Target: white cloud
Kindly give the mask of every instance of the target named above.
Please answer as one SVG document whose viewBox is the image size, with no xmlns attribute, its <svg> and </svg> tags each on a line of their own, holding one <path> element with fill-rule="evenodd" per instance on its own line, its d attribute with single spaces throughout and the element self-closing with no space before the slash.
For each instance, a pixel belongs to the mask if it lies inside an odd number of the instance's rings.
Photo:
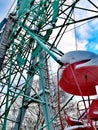
<svg viewBox="0 0 98 130">
<path fill-rule="evenodd" d="M 91 36 L 90 31 L 91 33 L 92 28 L 90 27 L 88 23 L 85 24 L 81 26 L 77 29 L 77 32 L 79 36 L 79 39 L 86 40 Z"/>
<path fill-rule="evenodd" d="M 96 50 L 98 50 L 98 42 L 95 47 Z"/>
<path fill-rule="evenodd" d="M 88 42 L 86 41 L 88 40 L 84 40 L 88 37 L 87 35 L 87 31 L 81 28 L 81 31 L 78 33 L 82 36 L 80 37 L 85 37 L 83 39 L 79 41 L 76 37 L 75 34 L 74 30 L 72 31 L 70 31 L 64 34 L 64 36 L 62 38 L 58 47 L 63 53 L 65 53 L 69 51 L 76 50 L 76 46 L 78 50 L 85 50 L 86 48 L 85 47 Z M 86 26 L 85 28 L 87 29 Z"/>
</svg>

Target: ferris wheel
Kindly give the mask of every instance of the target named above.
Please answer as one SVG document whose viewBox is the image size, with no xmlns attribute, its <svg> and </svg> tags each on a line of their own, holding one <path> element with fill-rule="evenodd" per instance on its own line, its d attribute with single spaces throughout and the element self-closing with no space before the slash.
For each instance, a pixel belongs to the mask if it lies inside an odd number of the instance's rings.
<svg viewBox="0 0 98 130">
<path fill-rule="evenodd" d="M 41 130 L 45 129 L 50 130 L 87 130 L 96 130 L 98 125 L 98 111 L 98 101 L 96 98 L 90 99 L 90 95 L 97 95 L 95 88 L 96 85 L 98 85 L 97 73 L 98 69 L 98 61 L 97 59 L 98 55 L 92 52 L 84 51 L 85 50 L 79 51 L 78 49 L 80 45 L 78 38 L 80 38 L 79 33 L 79 27 L 83 28 L 84 25 L 94 22 L 97 22 L 98 14 L 97 0 L 35 0 L 18 0 L 16 5 L 16 9 L 7 16 L 0 24 L 0 77 L 0 128 L 3 130 L 14 129 L 12 130 L 28 129 Z M 78 95 L 82 97 L 83 100 L 78 102 L 76 110 L 80 113 L 79 114 L 78 118 L 74 120 L 66 113 L 66 107 L 70 102 L 73 99 L 74 95 Z M 59 87 L 50 83 L 51 78 L 49 69 L 50 65 L 48 61 L 51 58 L 60 66 L 56 75 Z M 73 95 L 67 100 L 65 99 L 61 104 L 60 98 L 61 100 L 59 86 L 64 90 L 63 93 L 68 93 Z M 66 39 L 70 41 L 69 37 L 67 38 L 69 32 L 73 32 L 74 42 L 72 37 L 72 46 L 70 44 Z M 81 110 L 80 105 L 82 101 L 84 108 Z M 70 48 L 74 45 L 74 52 Z M 88 96 L 88 99 L 84 100 L 84 96 Z M 94 115 L 93 110 L 96 110 Z M 32 127 L 28 125 L 31 123 Z M 69 51 L 73 52 L 65 53 Z M 88 102 L 88 107 L 86 106 Z"/>
</svg>

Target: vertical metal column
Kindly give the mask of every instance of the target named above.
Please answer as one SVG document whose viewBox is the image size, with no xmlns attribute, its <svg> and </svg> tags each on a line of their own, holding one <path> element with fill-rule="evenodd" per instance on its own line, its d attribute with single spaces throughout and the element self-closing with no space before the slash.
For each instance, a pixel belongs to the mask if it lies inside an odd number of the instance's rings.
<svg viewBox="0 0 98 130">
<path fill-rule="evenodd" d="M 27 103 L 28 105 L 28 99 L 25 97 L 23 97 L 22 106 L 19 111 L 17 117 L 15 125 L 13 130 L 20 130 L 21 126 L 22 126 L 22 122 L 23 122 L 26 111 L 28 107 Z M 31 90 L 31 86 L 33 81 L 33 77 L 32 74 L 28 74 L 27 80 L 27 84 L 25 89 L 25 93 L 23 93 L 27 96 L 30 96 Z M 35 58 L 32 63 L 34 66 L 36 63 L 36 58 Z M 24 103 L 25 101 L 25 105 Z M 17 123 L 18 122 L 20 123 Z"/>
<path fill-rule="evenodd" d="M 27 97 L 23 97 L 22 106 L 19 111 L 18 114 L 15 125 L 13 130 L 20 130 L 22 123 L 24 119 L 25 114 L 28 107 L 28 105 L 24 106 L 24 101 L 25 103 L 28 101 L 25 102 L 26 98 Z M 33 76 L 32 79 L 30 75 L 29 74 L 27 79 L 31 79 L 30 80 L 28 84 L 25 89 L 27 89 L 25 91 L 25 95 L 30 96 L 31 88 L 31 87 L 33 80 Z M 18 122 L 20 123 L 17 123 Z"/>
<path fill-rule="evenodd" d="M 43 68 L 43 64 L 41 64 L 39 69 L 40 77 L 39 75 L 40 80 L 39 78 L 40 82 L 39 80 L 39 85 L 41 89 L 42 93 L 41 97 L 42 97 L 45 103 L 45 105 L 44 103 L 42 107 L 45 118 L 45 122 L 47 126 L 47 130 L 52 130 L 52 127 L 50 123 L 50 118 L 49 111 L 48 102 L 46 94 L 45 86 L 45 82 Z M 40 55 L 39 60 L 42 58 L 42 55 Z"/>
</svg>

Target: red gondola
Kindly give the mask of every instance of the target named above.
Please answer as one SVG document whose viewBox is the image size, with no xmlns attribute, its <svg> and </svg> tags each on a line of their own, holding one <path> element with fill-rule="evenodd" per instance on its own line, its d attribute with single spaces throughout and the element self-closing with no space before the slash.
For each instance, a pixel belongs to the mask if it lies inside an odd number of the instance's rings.
<svg viewBox="0 0 98 130">
<path fill-rule="evenodd" d="M 87 120 L 88 123 L 87 124 L 83 122 L 81 123 L 84 125 L 71 125 L 75 123 L 76 122 L 72 122 L 74 120 L 66 120 L 69 126 L 72 126 L 69 128 L 68 126 L 68 129 L 73 130 L 83 130 L 81 129 L 88 130 L 94 130 L 98 129 L 97 127 L 98 115 L 98 99 L 90 100 L 90 99 L 88 100 L 89 104 L 89 106 L 87 109 L 86 104 L 86 103 L 84 99 L 84 96 L 89 96 L 96 95 L 96 85 L 98 85 L 98 55 L 94 53 L 85 51 L 73 51 L 68 53 L 67 53 L 63 56 L 61 60 L 64 64 L 64 65 L 60 67 L 59 72 L 59 78 L 58 85 L 66 92 L 75 95 L 82 96 L 83 100 L 86 117 L 85 120 Z M 80 122 L 80 120 L 83 121 L 81 114 L 80 115 L 80 119 L 78 123 Z M 80 110 L 77 108 L 79 112 L 79 114 L 81 110 Z M 69 116 L 67 119 L 71 119 Z M 69 125 L 69 122 L 71 122 L 71 124 Z M 94 122 L 95 120 L 95 124 Z M 67 130 L 67 128 L 65 129 Z M 66 114 L 65 115 L 66 117 Z"/>
</svg>

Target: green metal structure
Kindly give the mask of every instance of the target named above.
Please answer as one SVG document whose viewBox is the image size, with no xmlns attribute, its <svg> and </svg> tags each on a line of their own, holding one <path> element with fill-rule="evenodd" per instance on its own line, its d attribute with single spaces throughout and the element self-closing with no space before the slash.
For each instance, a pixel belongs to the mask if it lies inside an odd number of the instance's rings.
<svg viewBox="0 0 98 130">
<path fill-rule="evenodd" d="M 51 56 L 59 65 L 63 65 L 62 64 L 59 58 L 64 54 L 59 48 L 60 43 L 63 36 L 68 30 L 69 26 L 73 25 L 78 26 L 78 24 L 85 21 L 87 22 L 93 19 L 98 19 L 98 8 L 96 5 L 96 1 L 90 0 L 85 1 L 94 8 L 91 9 L 90 5 L 87 7 L 82 5 L 83 0 L 25 0 L 18 0 L 17 3 L 15 12 L 12 16 L 13 22 L 12 27 L 10 33 L 7 38 L 9 44 L 4 53 L 4 58 L 0 74 L 0 110 L 1 108 L 0 115 L 0 129 L 5 130 L 10 130 L 7 125 L 11 124 L 13 130 L 21 130 L 23 124 L 25 124 L 24 118 L 26 120 L 26 113 L 28 113 L 28 109 L 32 108 L 30 116 L 34 116 L 32 117 L 35 118 L 35 122 L 32 122 L 33 128 L 35 130 L 42 130 L 46 128 L 48 130 L 60 130 L 60 123 L 58 120 L 58 112 L 56 107 L 50 111 L 51 107 L 51 99 L 49 99 L 51 90 L 51 85 L 49 81 L 50 80 L 48 64 L 48 60 Z M 81 17 L 74 17 L 79 12 L 89 12 L 92 14 Z M 13 108 L 14 114 L 14 118 L 10 117 L 12 110 Z M 66 99 L 61 110 L 65 107 L 67 103 Z M 35 78 L 38 80 L 38 84 L 34 85 Z M 2 27 L 2 31 L 0 37 L 2 38 L 4 32 Z M 42 122 L 40 123 L 38 122 L 38 118 L 41 118 Z M 40 117 L 40 113 L 45 116 Z M 57 122 L 55 127 L 54 122 Z M 38 114 L 36 116 L 36 110 Z M 55 104 L 58 102 L 54 102 Z"/>
</svg>

